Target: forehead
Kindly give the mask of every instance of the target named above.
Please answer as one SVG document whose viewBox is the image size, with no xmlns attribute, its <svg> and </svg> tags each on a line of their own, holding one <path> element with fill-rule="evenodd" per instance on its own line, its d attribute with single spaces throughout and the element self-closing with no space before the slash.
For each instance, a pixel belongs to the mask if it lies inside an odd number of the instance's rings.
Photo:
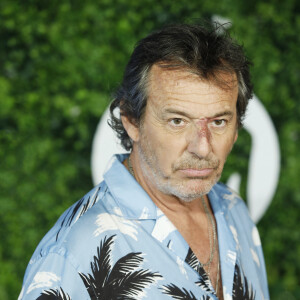
<svg viewBox="0 0 300 300">
<path fill-rule="evenodd" d="M 217 78 L 221 84 L 217 84 L 215 80 L 211 80 L 201 79 L 198 75 L 182 69 L 177 70 L 164 68 L 154 64 L 150 72 L 148 87 L 148 104 L 152 106 L 153 105 L 158 109 L 162 110 L 174 106 L 178 108 L 187 109 L 195 113 L 199 112 L 212 113 L 216 110 L 228 109 L 235 110 L 238 93 L 238 86 L 235 74 L 224 73 L 222 74 L 217 74 Z"/>
</svg>

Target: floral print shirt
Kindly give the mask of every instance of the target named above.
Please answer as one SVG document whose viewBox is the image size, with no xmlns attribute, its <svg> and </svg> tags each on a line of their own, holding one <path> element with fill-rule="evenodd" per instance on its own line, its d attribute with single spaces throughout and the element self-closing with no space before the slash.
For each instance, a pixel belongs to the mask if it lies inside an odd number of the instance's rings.
<svg viewBox="0 0 300 300">
<path fill-rule="evenodd" d="M 122 163 L 126 154 L 113 157 L 101 183 L 63 213 L 54 226 L 41 241 L 33 255 L 27 268 L 19 300 L 46 299 L 66 299 L 70 300 L 101 299 L 189 299 L 214 300 L 218 298 L 203 267 L 179 232 L 125 168 Z M 224 300 L 256 299 L 261 300 L 269 299 L 265 267 L 259 235 L 256 227 L 251 220 L 244 202 L 224 185 L 217 182 L 208 195 L 217 224 L 223 292 Z"/>
</svg>

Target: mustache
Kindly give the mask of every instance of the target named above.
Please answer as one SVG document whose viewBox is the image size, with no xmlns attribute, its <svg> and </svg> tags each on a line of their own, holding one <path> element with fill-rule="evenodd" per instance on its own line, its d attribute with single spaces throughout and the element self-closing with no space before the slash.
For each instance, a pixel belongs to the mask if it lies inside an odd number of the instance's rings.
<svg viewBox="0 0 300 300">
<path fill-rule="evenodd" d="M 175 171 L 183 169 L 194 169 L 199 170 L 209 168 L 217 169 L 219 167 L 220 163 L 220 161 L 219 160 L 215 158 L 209 159 L 202 159 L 188 158 L 190 159 L 185 159 L 177 163 L 173 166 L 173 170 Z"/>
</svg>

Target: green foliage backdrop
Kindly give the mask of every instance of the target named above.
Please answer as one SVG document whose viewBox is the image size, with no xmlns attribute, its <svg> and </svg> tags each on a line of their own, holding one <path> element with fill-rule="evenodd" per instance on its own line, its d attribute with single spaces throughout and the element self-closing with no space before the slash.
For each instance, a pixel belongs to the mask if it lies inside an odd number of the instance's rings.
<svg viewBox="0 0 300 300">
<path fill-rule="evenodd" d="M 265 105 L 274 121 L 280 139 L 282 160 L 281 176 L 276 194 L 270 208 L 258 225 L 264 249 L 269 280 L 271 299 L 300 299 L 299 274 L 300 269 L 299 218 L 300 196 L 299 182 L 300 174 L 300 162 L 298 155 L 300 132 L 300 107 L 299 103 L 300 87 L 300 45 L 299 41 L 300 23 L 300 2 L 296 0 L 243 1 L 239 0 L 209 1 L 192 0 L 188 1 L 160 0 L 98 0 L 75 1 L 65 0 L 39 1 L 35 0 L 23 1 L 1 0 L 0 5 L 0 160 L 0 300 L 17 299 L 26 266 L 37 244 L 63 211 L 92 187 L 90 167 L 91 142 L 99 119 L 110 100 L 110 94 L 120 81 L 124 67 L 136 41 L 154 29 L 171 22 L 195 22 L 204 17 L 209 19 L 214 15 L 229 18 L 233 24 L 231 30 L 236 39 L 244 43 L 248 56 L 255 62 L 252 72 L 255 85 L 255 92 Z M 243 174 L 242 193 L 244 194 L 251 137 L 241 131 L 240 138 L 226 167 L 223 180 L 235 169 Z"/>
</svg>

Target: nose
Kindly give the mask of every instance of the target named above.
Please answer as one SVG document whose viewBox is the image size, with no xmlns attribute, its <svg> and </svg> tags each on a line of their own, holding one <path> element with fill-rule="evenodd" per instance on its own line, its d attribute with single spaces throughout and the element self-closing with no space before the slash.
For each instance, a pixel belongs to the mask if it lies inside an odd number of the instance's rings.
<svg viewBox="0 0 300 300">
<path fill-rule="evenodd" d="M 212 149 L 211 144 L 211 134 L 208 128 L 207 124 L 202 124 L 200 127 L 196 126 L 194 127 L 193 132 L 190 137 L 189 139 L 188 146 L 188 151 L 193 154 L 200 158 L 205 158 L 210 154 Z"/>
</svg>

